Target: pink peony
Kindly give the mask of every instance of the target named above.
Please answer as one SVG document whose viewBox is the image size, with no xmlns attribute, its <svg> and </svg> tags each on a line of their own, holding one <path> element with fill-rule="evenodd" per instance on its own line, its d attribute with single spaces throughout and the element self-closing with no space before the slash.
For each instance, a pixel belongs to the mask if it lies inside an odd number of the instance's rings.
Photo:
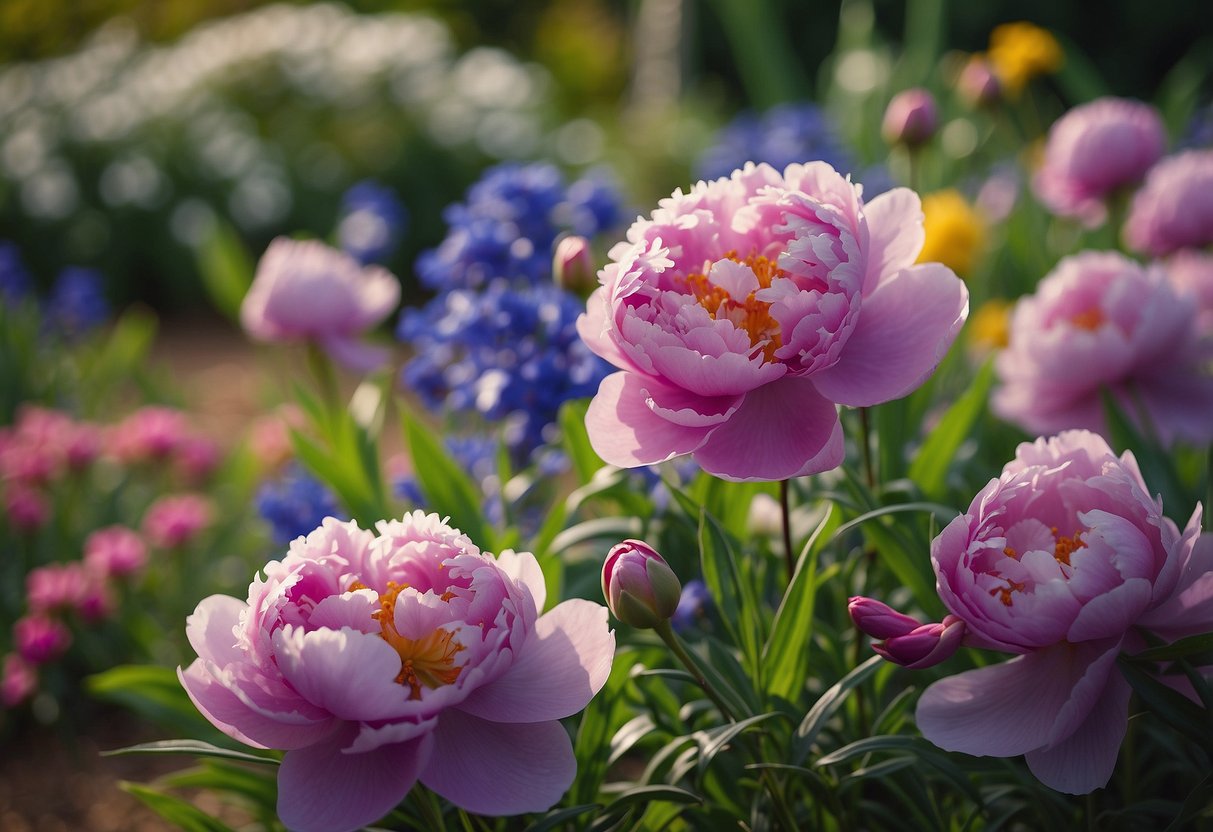
<svg viewBox="0 0 1213 832">
<path fill-rule="evenodd" d="M 1204 363 L 1192 304 L 1177 294 L 1158 268 L 1146 269 L 1133 260 L 1112 252 L 1085 252 L 1064 259 L 1039 284 L 1036 294 L 1019 300 L 1011 320 L 1009 346 L 997 356 L 995 367 L 1002 384 L 991 397 L 991 408 L 999 416 L 1039 435 L 1077 427 L 1106 433 L 1101 389 L 1114 395 L 1125 415 L 1145 429 L 1140 413 L 1147 415 L 1149 427 L 1165 445 L 1180 438 L 1197 444 L 1213 440 L 1213 377 Z"/>
<path fill-rule="evenodd" d="M 1183 248 L 1200 248 L 1213 243 L 1213 149 L 1188 151 L 1165 158 L 1151 169 L 1142 188 L 1135 195 L 1122 232 L 1125 241 L 1130 248 L 1159 258 Z"/>
<path fill-rule="evenodd" d="M 95 579 L 82 562 L 50 564 L 32 569 L 26 576 L 26 603 L 30 610 L 36 612 L 67 611 L 75 608 L 89 592 L 89 586 Z"/>
<path fill-rule="evenodd" d="M 569 736 L 558 720 L 582 710 L 609 675 L 614 646 L 605 608 L 584 600 L 566 600 L 542 616 L 546 587 L 533 555 L 508 551 L 495 558 L 434 515 L 415 511 L 399 521 L 380 521 L 377 534 L 331 518 L 305 538 L 296 539 L 281 562 L 271 561 L 250 587 L 247 603 L 224 595 L 207 597 L 187 621 L 187 634 L 200 658 L 178 675 L 195 704 L 221 730 L 248 745 L 287 749 L 279 771 L 279 816 L 295 830 L 352 830 L 390 812 L 418 780 L 459 807 L 475 813 L 502 815 L 545 810 L 558 801 L 574 779 L 575 761 Z"/>
<path fill-rule="evenodd" d="M 32 697 L 37 688 L 38 681 L 36 670 L 18 654 L 13 653 L 5 656 L 0 674 L 0 705 L 9 708 L 14 707 Z"/>
<path fill-rule="evenodd" d="M 162 497 L 148 507 L 143 519 L 142 528 L 143 534 L 152 545 L 161 548 L 175 548 L 187 544 L 212 523 L 213 506 L 208 498 L 195 494 L 183 494 Z"/>
<path fill-rule="evenodd" d="M 357 370 L 372 369 L 386 361 L 387 352 L 359 342 L 360 336 L 394 311 L 400 296 L 400 283 L 394 275 L 379 266 L 363 266 L 351 256 L 316 241 L 298 241 L 282 237 L 274 240 L 260 260 L 254 280 L 242 304 L 241 319 L 246 332 L 254 339 L 271 342 L 304 340 L 318 343 L 343 364 Z"/>
<path fill-rule="evenodd" d="M 109 439 L 112 453 L 120 460 L 127 463 L 138 463 L 163 460 L 174 454 L 190 435 L 190 428 L 185 414 L 178 410 L 162 406 L 146 406 L 135 411 L 111 429 Z"/>
<path fill-rule="evenodd" d="M 1166 143 L 1166 133 L 1161 118 L 1152 106 L 1133 100 L 1104 97 L 1072 109 L 1056 121 L 1050 130 L 1044 152 L 1044 161 L 1032 180 L 1033 189 L 1041 202 L 1055 214 L 1079 219 L 1089 228 L 1104 223 L 1107 214 L 1105 200 L 1118 189 L 1137 183 L 1163 154 Z"/>
<path fill-rule="evenodd" d="M 17 620 L 14 625 L 13 634 L 14 645 L 21 658 L 33 665 L 44 664 L 57 658 L 65 652 L 70 645 L 72 640 L 70 631 L 62 622 L 43 613 L 32 613 Z"/>
<path fill-rule="evenodd" d="M 1200 537 L 1200 504 L 1182 534 L 1151 497 L 1131 453 L 1117 458 L 1100 437 L 1082 430 L 1020 445 L 1015 458 L 932 543 L 931 556 L 942 601 L 965 624 L 965 644 L 1017 654 L 1018 658 L 945 678 L 928 687 L 918 703 L 917 724 L 926 738 L 942 748 L 982 756 L 1010 757 L 1023 754 L 1036 777 L 1053 789 L 1079 795 L 1108 783 L 1126 727 L 1130 686 L 1114 667 L 1118 653 L 1145 647 L 1139 628 L 1168 641 L 1213 630 L 1213 536 Z"/>
<path fill-rule="evenodd" d="M 1164 265 L 1166 276 L 1179 293 L 1185 296 L 1197 307 L 1197 328 L 1203 338 L 1213 337 L 1213 254 L 1195 250 L 1181 250 L 1167 259 Z"/>
<path fill-rule="evenodd" d="M 98 574 L 110 578 L 123 578 L 128 577 L 142 570 L 147 561 L 147 548 L 141 537 L 134 530 L 118 525 L 95 530 L 86 539 L 84 547 L 84 564 Z"/>
<path fill-rule="evenodd" d="M 603 381 L 586 417 L 594 450 L 607 462 L 623 467 L 647 465 L 689 453 L 709 473 L 730 480 L 776 480 L 828 470 L 842 462 L 844 442 L 835 404 L 868 406 L 903 396 L 921 384 L 939 363 L 967 316 L 968 298 L 963 283 L 939 263 L 913 264 L 923 244 L 922 214 L 916 193 L 896 188 L 865 205 L 859 188 L 822 162 L 790 165 L 782 175 L 763 163 L 663 200 L 651 220 L 639 219 L 628 232 L 628 242 L 617 244 L 577 327 L 591 349 L 621 369 Z"/>
<path fill-rule="evenodd" d="M 16 483 L 9 485 L 5 493 L 5 509 L 9 523 L 16 530 L 26 533 L 32 533 L 42 528 L 49 521 L 51 510 L 48 500 L 40 491 Z"/>
</svg>

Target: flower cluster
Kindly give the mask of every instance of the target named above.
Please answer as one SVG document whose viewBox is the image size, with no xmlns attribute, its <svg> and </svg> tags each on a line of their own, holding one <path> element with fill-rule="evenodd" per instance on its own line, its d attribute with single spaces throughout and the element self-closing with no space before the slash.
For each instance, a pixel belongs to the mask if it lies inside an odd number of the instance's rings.
<svg viewBox="0 0 1213 832">
<path fill-rule="evenodd" d="M 321 525 L 325 517 L 341 517 L 341 511 L 333 493 L 325 484 L 297 465 L 293 465 L 277 479 L 263 483 L 256 495 L 257 511 L 270 525 L 274 542 L 283 545 Z"/>
<path fill-rule="evenodd" d="M 246 744 L 287 750 L 278 774 L 278 814 L 286 825 L 301 832 L 357 829 L 389 812 L 418 781 L 468 812 L 506 815 L 548 809 L 573 781 L 576 765 L 569 736 L 557 720 L 582 710 L 607 679 L 615 647 L 604 607 L 581 600 L 564 601 L 542 615 L 546 597 L 542 573 L 532 554 L 506 551 L 494 558 L 436 516 L 418 511 L 377 525 L 377 533 L 329 518 L 306 538 L 295 539 L 282 561 L 271 561 L 250 586 L 247 601 L 219 595 L 206 598 L 188 620 L 187 635 L 200 658 L 178 674 L 195 704 L 221 730 Z"/>
<path fill-rule="evenodd" d="M 76 266 L 69 266 L 61 270 L 39 310 L 46 332 L 68 340 L 74 340 L 91 332 L 109 320 L 111 313 L 110 304 L 106 298 L 101 274 L 95 270 Z M 17 305 L 34 297 L 32 280 L 22 261 L 18 247 L 8 241 L 0 241 L 0 307 Z"/>
<path fill-rule="evenodd" d="M 408 217 L 407 211 L 391 189 L 382 186 L 371 180 L 365 180 L 355 184 L 342 196 L 340 214 L 336 231 L 341 249 L 363 264 L 381 261 L 392 252 L 405 230 Z"/>
<path fill-rule="evenodd" d="M 697 175 L 706 180 L 724 177 L 749 162 L 765 163 L 781 171 L 790 164 L 821 161 L 842 172 L 852 170 L 852 155 L 843 143 L 832 119 L 821 107 L 810 102 L 778 105 L 761 114 L 743 113 L 735 118 L 716 135 L 714 144 L 701 157 L 697 166 Z"/>
</svg>

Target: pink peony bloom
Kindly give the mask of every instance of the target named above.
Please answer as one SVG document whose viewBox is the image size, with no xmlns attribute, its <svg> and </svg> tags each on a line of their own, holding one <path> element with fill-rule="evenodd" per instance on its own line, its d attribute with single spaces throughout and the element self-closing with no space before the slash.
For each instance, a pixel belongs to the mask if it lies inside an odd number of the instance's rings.
<svg viewBox="0 0 1213 832">
<path fill-rule="evenodd" d="M 1159 258 L 1183 248 L 1201 248 L 1213 243 L 1213 149 L 1187 151 L 1163 159 L 1150 170 L 1142 187 L 1135 195 L 1122 232 L 1125 242 L 1132 249 Z"/>
<path fill-rule="evenodd" d="M 1044 161 L 1032 180 L 1033 189 L 1041 202 L 1055 214 L 1079 219 L 1085 226 L 1093 228 L 1103 223 L 1107 215 L 1105 200 L 1115 191 L 1138 182 L 1165 151 L 1166 133 L 1160 116 L 1152 106 L 1133 100 L 1104 97 L 1072 109 L 1056 121 L 1050 129 L 1044 152 Z"/>
<path fill-rule="evenodd" d="M 190 435 L 190 429 L 185 414 L 176 409 L 160 406 L 147 406 L 133 412 L 111 430 L 109 440 L 112 453 L 121 461 L 128 463 L 138 463 L 163 460 L 174 454 Z"/>
<path fill-rule="evenodd" d="M 434 515 L 415 511 L 399 521 L 380 521 L 377 534 L 331 518 L 307 537 L 295 540 L 283 560 L 270 562 L 250 587 L 247 602 L 221 595 L 204 599 L 187 622 L 187 634 L 200 658 L 178 675 L 195 704 L 220 730 L 249 745 L 287 750 L 279 771 L 279 816 L 293 830 L 353 830 L 390 812 L 418 780 L 454 804 L 474 813 L 504 815 L 545 810 L 558 801 L 574 779 L 575 761 L 569 736 L 558 720 L 582 710 L 608 678 L 615 643 L 604 607 L 584 600 L 567 600 L 540 616 L 546 596 L 542 574 L 532 554 L 507 551 L 495 558 Z"/>
<path fill-rule="evenodd" d="M 61 564 L 50 564 L 32 569 L 26 576 L 26 604 L 32 612 L 68 611 L 75 608 L 86 595 L 94 578 L 81 561 Z"/>
<path fill-rule="evenodd" d="M 936 132 L 938 125 L 938 108 L 934 98 L 929 91 L 922 88 L 910 88 L 899 93 L 890 100 L 883 117 L 882 126 L 882 134 L 889 144 L 904 144 L 912 148 L 927 142 Z"/>
<path fill-rule="evenodd" d="M 115 525 L 93 531 L 86 540 L 84 547 L 84 562 L 87 567 L 99 574 L 108 578 L 125 578 L 135 574 L 143 569 L 147 561 L 147 548 L 141 537 L 133 530 L 120 525 Z"/>
<path fill-rule="evenodd" d="M 1126 727 L 1130 687 L 1114 666 L 1118 653 L 1144 648 L 1140 627 L 1168 641 L 1213 629 L 1213 536 L 1200 537 L 1200 505 L 1182 533 L 1151 498 L 1131 452 L 1117 458 L 1102 438 L 1082 430 L 1020 445 L 1015 458 L 932 543 L 931 556 L 942 602 L 966 627 L 964 644 L 1018 654 L 1016 659 L 945 678 L 925 690 L 917 709 L 918 727 L 929 740 L 942 748 L 982 756 L 1010 757 L 1023 754 L 1036 777 L 1053 789 L 1079 795 L 1108 783 Z"/>
<path fill-rule="evenodd" d="M 23 617 L 15 622 L 13 632 L 14 645 L 21 658 L 33 665 L 44 664 L 62 655 L 70 645 L 72 640 L 70 631 L 62 622 L 43 613 L 34 613 Z"/>
<path fill-rule="evenodd" d="M 362 334 L 382 321 L 395 310 L 400 296 L 400 283 L 394 275 L 379 266 L 363 266 L 351 256 L 316 241 L 298 241 L 280 237 L 273 241 L 259 262 L 254 281 L 242 304 L 241 319 L 246 332 L 254 339 L 271 342 L 305 340 L 320 344 L 337 360 L 353 369 L 363 371 L 375 368 L 386 360 L 387 352 L 358 341 Z"/>
<path fill-rule="evenodd" d="M 14 483 L 9 485 L 5 493 L 5 508 L 8 520 L 12 527 L 20 532 L 31 533 L 40 529 L 49 521 L 51 509 L 45 496 L 40 491 Z"/>
<path fill-rule="evenodd" d="M 13 653 L 5 656 L 0 674 L 0 705 L 9 708 L 13 708 L 33 696 L 38 683 L 36 670 L 19 655 Z"/>
<path fill-rule="evenodd" d="M 104 443 L 102 431 L 97 425 L 85 422 L 76 422 L 71 427 L 64 439 L 63 449 L 66 463 L 70 469 L 78 471 L 86 468 L 94 462 L 100 454 Z"/>
<path fill-rule="evenodd" d="M 634 222 L 626 242 L 616 246 L 577 328 L 590 348 L 622 370 L 604 379 L 586 417 L 592 446 L 605 461 L 625 468 L 647 465 L 689 453 L 709 473 L 730 480 L 775 480 L 829 470 L 842 462 L 844 442 L 835 404 L 867 406 L 904 396 L 923 382 L 940 362 L 968 313 L 967 289 L 949 269 L 937 263 L 913 264 L 923 244 L 922 212 L 916 193 L 897 188 L 865 204 L 860 189 L 822 162 L 790 165 L 782 175 L 763 163 L 663 200 L 651 219 Z"/>
<path fill-rule="evenodd" d="M 1019 300 L 1011 320 L 1009 346 L 997 356 L 995 367 L 1002 384 L 991 396 L 994 413 L 1032 433 L 1042 434 L 1081 427 L 1107 435 L 1101 391 L 1106 389 L 1115 397 L 1126 416 L 1145 429 L 1140 413 L 1148 415 L 1149 429 L 1166 445 L 1180 439 L 1199 444 L 1213 439 L 1213 377 L 1203 359 L 1192 304 L 1177 294 L 1158 268 L 1146 269 L 1133 260 L 1113 252 L 1084 252 L 1064 259 L 1039 283 L 1036 294 Z"/>
<path fill-rule="evenodd" d="M 205 436 L 191 435 L 182 441 L 175 453 L 175 465 L 187 482 L 195 484 L 205 482 L 221 461 L 222 453 L 218 444 Z"/>
<path fill-rule="evenodd" d="M 161 548 L 175 548 L 187 544 L 212 523 L 213 506 L 208 498 L 196 494 L 164 496 L 147 508 L 142 524 L 143 534 L 152 545 Z"/>
<path fill-rule="evenodd" d="M 1203 338 L 1213 337 L 1213 254 L 1195 250 L 1181 250 L 1167 259 L 1164 265 L 1166 276 L 1179 293 L 1187 297 L 1197 307 L 1197 328 Z"/>
</svg>

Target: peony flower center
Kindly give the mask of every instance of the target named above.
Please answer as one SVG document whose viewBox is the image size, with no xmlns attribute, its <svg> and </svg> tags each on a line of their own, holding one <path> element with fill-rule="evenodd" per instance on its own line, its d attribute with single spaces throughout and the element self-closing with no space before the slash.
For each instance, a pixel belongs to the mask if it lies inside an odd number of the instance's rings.
<svg viewBox="0 0 1213 832">
<path fill-rule="evenodd" d="M 1089 331 L 1095 331 L 1104 323 L 1105 319 L 1101 310 L 1097 307 L 1092 307 L 1071 317 L 1070 322 L 1075 326 L 1081 329 Z"/>
<path fill-rule="evenodd" d="M 771 303 L 756 299 L 754 290 L 741 300 L 732 297 L 727 290 L 711 282 L 707 275 L 712 264 L 707 263 L 702 272 L 691 273 L 685 277 L 688 288 L 698 304 L 715 320 L 727 319 L 736 327 L 748 333 L 753 348 L 761 347 L 765 363 L 774 361 L 774 354 L 782 344 L 780 324 L 769 314 Z M 748 267 L 758 280 L 760 290 L 769 288 L 773 279 L 788 274 L 769 258 L 754 253 L 741 260 L 736 251 L 728 251 L 723 258 Z"/>
<path fill-rule="evenodd" d="M 454 683 L 460 674 L 463 667 L 454 665 L 456 655 L 465 649 L 465 645 L 453 640 L 454 632 L 439 628 L 419 639 L 409 639 L 399 633 L 395 625 L 395 606 L 398 594 L 409 586 L 388 581 L 387 592 L 379 596 L 380 608 L 371 613 L 380 626 L 380 635 L 400 656 L 403 666 L 394 681 L 410 688 L 410 700 L 420 700 L 422 686 L 433 689 Z M 370 588 L 358 581 L 349 586 L 349 591 Z M 439 597 L 447 603 L 455 595 L 448 591 Z"/>
<path fill-rule="evenodd" d="M 1050 530 L 1054 539 L 1054 546 L 1053 557 L 1058 563 L 1071 568 L 1071 556 L 1076 550 L 1087 547 L 1085 541 L 1080 539 L 1081 531 L 1076 531 L 1070 537 L 1058 536 L 1058 528 L 1053 526 Z M 1024 591 L 1027 587 L 1027 582 L 1022 582 L 1003 577 L 994 569 L 989 574 L 1006 582 L 1007 586 L 1003 587 L 995 587 L 988 592 L 993 597 L 997 597 L 1006 606 L 1012 606 L 1013 602 L 1012 593 Z M 1008 546 L 1003 549 L 1003 554 L 1007 557 L 1018 561 L 1021 555 L 1013 548 Z M 1064 576 L 1070 577 L 1067 571 Z"/>
</svg>

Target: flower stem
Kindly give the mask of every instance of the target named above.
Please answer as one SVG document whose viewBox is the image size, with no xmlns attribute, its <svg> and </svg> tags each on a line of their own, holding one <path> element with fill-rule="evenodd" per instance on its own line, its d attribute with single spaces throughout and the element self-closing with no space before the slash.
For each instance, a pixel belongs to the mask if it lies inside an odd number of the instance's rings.
<svg viewBox="0 0 1213 832">
<path fill-rule="evenodd" d="M 338 407 L 340 400 L 338 383 L 332 364 L 327 355 L 315 343 L 309 342 L 306 351 L 308 364 L 317 382 L 323 400 L 330 410 L 334 410 Z"/>
<path fill-rule="evenodd" d="M 731 723 L 738 721 L 732 711 L 703 675 L 674 632 L 668 620 L 660 622 L 653 628 L 691 675 L 699 686 L 716 706 L 724 718 Z"/>
<path fill-rule="evenodd" d="M 865 479 L 870 490 L 874 491 L 876 487 L 876 478 L 871 449 L 871 429 L 869 408 L 863 406 L 859 409 L 861 428 L 861 434 L 860 441 Z"/>
<path fill-rule="evenodd" d="M 795 571 L 796 559 L 793 551 L 790 520 L 790 501 L 789 497 L 790 487 L 790 480 L 786 479 L 780 482 L 780 500 L 782 527 L 782 534 L 786 565 L 788 582 L 791 583 Z"/>
</svg>

